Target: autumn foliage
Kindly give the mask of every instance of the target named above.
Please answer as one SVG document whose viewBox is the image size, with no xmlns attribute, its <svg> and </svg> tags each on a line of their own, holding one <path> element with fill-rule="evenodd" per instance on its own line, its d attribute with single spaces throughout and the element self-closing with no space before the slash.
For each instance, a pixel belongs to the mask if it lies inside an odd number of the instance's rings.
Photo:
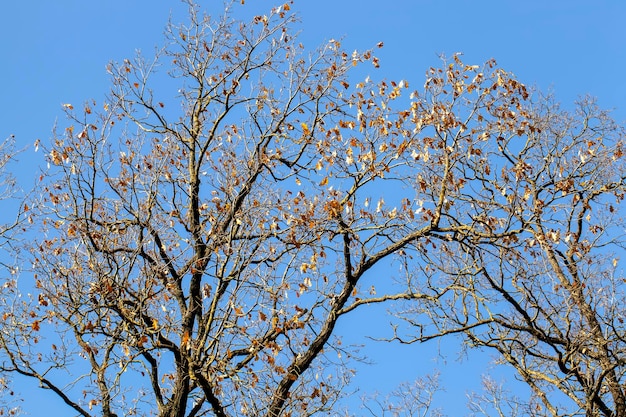
<svg viewBox="0 0 626 417">
<path fill-rule="evenodd" d="M 42 237 L 30 246 L 36 292 L 13 303 L 18 287 L 5 285 L 2 334 L 3 370 L 33 377 L 80 415 L 259 416 L 329 415 L 340 398 L 351 373 L 349 349 L 335 342 L 337 321 L 366 305 L 384 303 L 396 312 L 395 340 L 422 341 L 452 333 L 463 334 L 472 345 L 493 348 L 533 390 L 534 415 L 559 415 L 564 409 L 609 416 L 625 415 L 623 309 L 614 298 L 623 296 L 623 280 L 618 274 L 620 236 L 620 207 L 624 191 L 622 130 L 591 99 L 582 100 L 571 114 L 560 109 L 551 98 L 535 93 L 491 60 L 483 65 L 467 65 L 458 54 L 427 70 L 424 86 L 405 79 L 374 81 L 379 63 L 374 50 L 348 53 L 333 39 L 314 51 L 305 50 L 292 33 L 294 21 L 289 2 L 247 22 L 210 18 L 192 7 L 188 24 L 168 27 L 167 46 L 154 57 L 139 56 L 109 66 L 113 86 L 106 101 L 66 107 L 68 123 L 45 149 L 49 167 L 28 216 Z M 550 394 L 554 389 L 566 394 L 556 405 Z M 390 272 L 373 280 L 375 266 Z"/>
</svg>

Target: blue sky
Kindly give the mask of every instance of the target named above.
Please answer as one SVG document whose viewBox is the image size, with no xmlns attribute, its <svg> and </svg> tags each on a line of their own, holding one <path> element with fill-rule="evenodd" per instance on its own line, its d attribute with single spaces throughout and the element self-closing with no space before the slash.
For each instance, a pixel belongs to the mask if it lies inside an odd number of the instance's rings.
<svg viewBox="0 0 626 417">
<path fill-rule="evenodd" d="M 372 71 L 376 78 L 407 79 L 415 88 L 423 83 L 425 69 L 438 63 L 438 55 L 462 52 L 466 63 L 479 64 L 493 56 L 501 67 L 516 74 L 521 81 L 545 91 L 551 90 L 566 107 L 579 96 L 589 94 L 597 97 L 601 106 L 614 110 L 614 117 L 620 122 L 626 120 L 626 80 L 623 75 L 626 64 L 626 3 L 621 0 L 551 0 L 508 1 L 504 0 L 389 0 L 385 2 L 369 0 L 296 0 L 292 9 L 300 14 L 301 41 L 310 49 L 331 38 L 342 39 L 346 50 L 371 48 L 383 40 L 385 47 L 377 53 L 381 60 L 381 69 Z M 184 17 L 186 7 L 177 0 L 55 0 L 5 1 L 0 18 L 0 50 L 2 54 L 0 108 L 0 140 L 14 134 L 19 147 L 30 146 L 36 139 L 49 140 L 55 120 L 63 118 L 61 103 L 81 103 L 91 98 L 101 101 L 108 89 L 107 62 L 132 56 L 138 48 L 148 55 L 162 42 L 163 29 L 170 15 L 176 22 Z M 411 378 L 442 365 L 434 346 L 413 346 L 398 348 L 415 360 L 408 364 L 398 361 L 399 355 L 378 347 L 367 353 L 377 365 L 361 369 L 358 385 L 376 387 L 382 391 L 392 388 L 396 382 Z M 456 346 L 445 341 L 442 350 L 453 353 L 444 369 L 443 382 L 449 389 L 442 398 L 454 398 L 458 405 L 446 409 L 450 415 L 461 415 L 465 401 L 463 396 L 484 369 L 485 359 L 478 356 L 461 364 L 455 362 Z M 33 183 L 39 166 L 43 166 L 42 155 L 33 153 L 32 147 L 19 155 L 19 178 L 26 187 Z M 44 394 L 31 415 L 64 415 L 62 411 L 51 412 L 58 404 Z M 363 323 L 372 324 L 369 319 L 342 324 L 359 342 Z M 246 0 L 246 8 L 258 11 L 269 10 L 274 1 Z M 198 0 L 209 11 L 219 12 L 222 1 Z M 20 385 L 17 390 L 26 390 L 27 385 Z"/>
</svg>

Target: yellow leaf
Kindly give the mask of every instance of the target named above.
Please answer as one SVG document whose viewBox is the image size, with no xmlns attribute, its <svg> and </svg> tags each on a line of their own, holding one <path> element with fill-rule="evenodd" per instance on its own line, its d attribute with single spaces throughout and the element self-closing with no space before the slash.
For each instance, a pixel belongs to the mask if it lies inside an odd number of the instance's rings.
<svg viewBox="0 0 626 417">
<path fill-rule="evenodd" d="M 324 186 L 328 184 L 328 177 L 325 177 L 319 184 L 320 186 Z"/>
<path fill-rule="evenodd" d="M 308 125 L 306 123 L 302 122 L 301 125 L 303 133 L 303 135 L 307 136 L 311 133 L 310 132 Z"/>
</svg>

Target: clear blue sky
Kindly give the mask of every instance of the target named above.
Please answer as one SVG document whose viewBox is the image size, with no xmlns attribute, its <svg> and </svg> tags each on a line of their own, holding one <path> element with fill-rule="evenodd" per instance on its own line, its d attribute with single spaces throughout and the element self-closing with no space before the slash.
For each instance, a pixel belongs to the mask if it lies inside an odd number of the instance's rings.
<svg viewBox="0 0 626 417">
<path fill-rule="evenodd" d="M 602 107 L 615 109 L 614 116 L 620 122 L 626 120 L 626 79 L 623 75 L 626 67 L 626 3 L 622 0 L 528 0 L 524 1 L 500 0 L 296 0 L 293 9 L 301 15 L 301 41 L 310 49 L 331 38 L 342 39 L 346 49 L 368 49 L 383 40 L 385 47 L 376 54 L 382 59 L 376 78 L 406 79 L 417 87 L 423 83 L 424 72 L 429 66 L 438 64 L 438 55 L 464 52 L 464 62 L 479 64 L 493 56 L 504 69 L 516 74 L 521 81 L 555 93 L 557 99 L 567 106 L 580 95 L 589 94 L 597 97 Z M 137 48 L 148 54 L 162 41 L 163 28 L 171 14 L 177 21 L 185 16 L 185 6 L 175 0 L 44 0 L 22 1 L 4 1 L 0 21 L 1 80 L 0 107 L 0 140 L 14 134 L 20 146 L 31 145 L 36 139 L 49 140 L 56 119 L 62 118 L 61 103 L 81 103 L 91 98 L 101 101 L 108 89 L 107 62 L 132 56 Z M 435 367 L 436 346 L 413 346 L 400 348 L 413 359 L 408 365 L 401 363 L 398 355 L 378 345 L 367 353 L 378 364 L 361 370 L 357 385 L 387 390 L 399 381 L 412 378 Z M 449 415 L 461 415 L 464 408 L 464 393 L 479 377 L 486 362 L 478 357 L 458 365 L 453 354 L 444 370 L 443 382 L 449 389 L 441 398 Z M 30 149 L 20 155 L 19 175 L 24 185 L 32 184 L 43 157 Z M 32 398 L 38 399 L 31 415 L 68 415 L 45 395 L 30 384 Z M 370 327 L 372 318 L 341 324 L 358 338 L 366 323 Z M 247 0 L 246 6 L 257 11 L 268 10 L 275 2 Z M 198 0 L 210 11 L 223 3 L 219 0 Z M 454 352 L 456 348 L 446 342 L 442 349 Z M 27 385 L 20 385 L 17 390 L 26 390 Z"/>
</svg>

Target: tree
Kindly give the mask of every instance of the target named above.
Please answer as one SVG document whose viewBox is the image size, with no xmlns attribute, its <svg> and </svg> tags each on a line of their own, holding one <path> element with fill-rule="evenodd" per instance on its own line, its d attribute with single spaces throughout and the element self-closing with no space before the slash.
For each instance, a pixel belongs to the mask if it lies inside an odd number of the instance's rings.
<svg viewBox="0 0 626 417">
<path fill-rule="evenodd" d="M 384 417 L 389 416 L 422 417 L 430 416 L 435 417 L 443 417 L 441 410 L 431 408 L 434 402 L 433 398 L 436 392 L 444 390 L 438 380 L 438 374 L 418 378 L 411 384 L 403 383 L 394 391 L 388 397 L 381 400 L 377 395 L 370 398 L 363 398 L 363 409 L 367 410 L 367 415 Z"/>
<path fill-rule="evenodd" d="M 0 201 L 17 200 L 22 197 L 19 187 L 15 178 L 12 174 L 10 165 L 21 151 L 15 148 L 15 137 L 11 136 L 0 143 Z M 7 252 L 13 252 L 15 248 L 13 244 L 17 237 L 14 236 L 19 233 L 19 227 L 21 224 L 20 217 L 23 217 L 24 211 L 28 211 L 28 207 L 25 208 L 18 203 L 15 218 L 7 221 L 5 219 L 0 226 L 0 247 Z M 3 264 L 2 265 L 10 269 L 15 266 Z M 8 220 L 11 216 L 9 215 L 4 217 Z"/>
<path fill-rule="evenodd" d="M 347 55 L 334 40 L 307 57 L 290 33 L 289 3 L 247 23 L 234 21 L 228 14 L 218 21 L 202 15 L 192 5 L 189 25 L 168 27 L 168 45 L 151 61 L 141 56 L 109 67 L 113 82 L 111 93 L 101 112 L 93 101 L 79 110 L 65 104 L 71 124 L 57 134 L 47 152 L 51 169 L 43 181 L 38 220 L 45 238 L 33 247 L 36 294 L 30 299 L 5 305 L 2 345 L 6 359 L 1 369 L 36 379 L 80 415 L 158 414 L 163 416 L 228 415 L 308 415 L 331 408 L 349 371 L 337 357 L 343 348 L 330 342 L 337 320 L 350 311 L 360 278 L 377 260 L 394 252 L 397 245 L 381 246 L 380 253 L 354 261 L 353 229 L 343 218 L 344 207 L 352 206 L 356 190 L 376 176 L 376 171 L 360 173 L 350 194 L 336 188 L 346 180 L 333 152 L 345 142 L 338 131 L 355 122 L 344 122 L 352 99 L 346 94 L 348 70 L 360 62 L 376 60 L 370 52 Z M 150 89 L 159 65 L 171 66 L 156 90 Z M 329 375 L 318 375 L 317 369 L 337 370 Z"/>
<path fill-rule="evenodd" d="M 15 139 L 12 135 L 0 144 L 0 200 L 4 205 L 4 216 L 3 221 L 0 225 L 0 248 L 3 254 L 3 259 L 0 263 L 5 275 L 3 282 L 4 288 L 15 288 L 17 284 L 16 278 L 19 272 L 21 259 L 19 249 L 21 238 L 21 233 L 24 229 L 25 220 L 24 215 L 29 209 L 28 205 L 23 205 L 23 195 L 15 178 L 12 174 L 11 163 L 15 163 L 15 158 L 20 152 L 15 145 Z M 5 407 L 0 409 L 0 415 L 15 415 L 19 409 L 19 402 L 11 386 L 11 378 L 7 375 L 1 375 L 0 380 L 0 403 Z"/>
<path fill-rule="evenodd" d="M 246 23 L 236 21 L 228 14 L 217 20 L 204 16 L 191 4 L 189 24 L 167 28 L 168 45 L 151 60 L 141 56 L 109 66 L 113 87 L 101 111 L 95 101 L 78 108 L 66 104 L 69 121 L 47 150 L 50 168 L 42 182 L 35 221 L 44 237 L 32 246 L 36 290 L 31 297 L 5 297 L 0 345 L 5 355 L 1 371 L 35 378 L 80 415 L 236 416 L 323 415 L 334 408 L 351 373 L 352 351 L 338 340 L 337 322 L 370 304 L 408 305 L 421 314 L 406 317 L 421 325 L 424 306 L 462 320 L 456 307 L 471 300 L 482 301 L 481 292 L 467 282 L 488 280 L 514 254 L 532 264 L 523 247 L 528 226 L 518 207 L 537 214 L 549 201 L 528 185 L 541 156 L 565 146 L 546 132 L 563 130 L 561 115 L 542 98 L 535 105 L 524 85 L 490 61 L 481 67 L 464 64 L 458 55 L 428 71 L 424 92 L 410 91 L 408 81 L 355 80 L 362 65 L 380 65 L 372 51 L 345 53 L 334 39 L 308 55 L 290 32 L 294 21 L 288 3 Z M 575 185 L 560 181 L 570 172 L 550 161 L 546 170 L 560 180 L 545 187 L 567 194 L 591 184 L 600 194 L 580 195 L 577 210 L 606 192 L 620 193 L 619 166 L 599 157 L 607 152 L 619 162 L 618 146 L 608 145 L 618 130 L 603 119 L 589 128 L 605 134 L 604 142 L 582 134 L 568 152 L 582 151 Z M 473 330 L 467 322 L 449 331 Z M 430 398 L 413 412 L 423 412 Z M 564 215 L 551 213 L 548 223 Z"/>
<path fill-rule="evenodd" d="M 468 346 L 493 349 L 501 362 L 512 366 L 532 391 L 532 399 L 524 404 L 523 415 L 549 415 L 620 416 L 626 414 L 624 316 L 626 312 L 621 304 L 625 287 L 619 261 L 623 245 L 624 224 L 620 207 L 624 196 L 623 130 L 589 98 L 582 99 L 572 112 L 562 111 L 550 97 L 539 96 L 528 106 L 502 115 L 491 128 L 496 141 L 486 141 L 478 148 L 472 148 L 453 164 L 464 182 L 470 180 L 459 194 L 444 196 L 456 209 L 445 214 L 450 225 L 465 223 L 470 227 L 436 248 L 432 247 L 423 266 L 424 275 L 429 276 L 428 287 L 437 295 L 440 287 L 455 289 L 403 316 L 419 331 L 414 340 L 424 341 L 450 334 L 463 334 Z M 430 326 L 422 319 L 426 315 L 431 317 Z"/>
</svg>

